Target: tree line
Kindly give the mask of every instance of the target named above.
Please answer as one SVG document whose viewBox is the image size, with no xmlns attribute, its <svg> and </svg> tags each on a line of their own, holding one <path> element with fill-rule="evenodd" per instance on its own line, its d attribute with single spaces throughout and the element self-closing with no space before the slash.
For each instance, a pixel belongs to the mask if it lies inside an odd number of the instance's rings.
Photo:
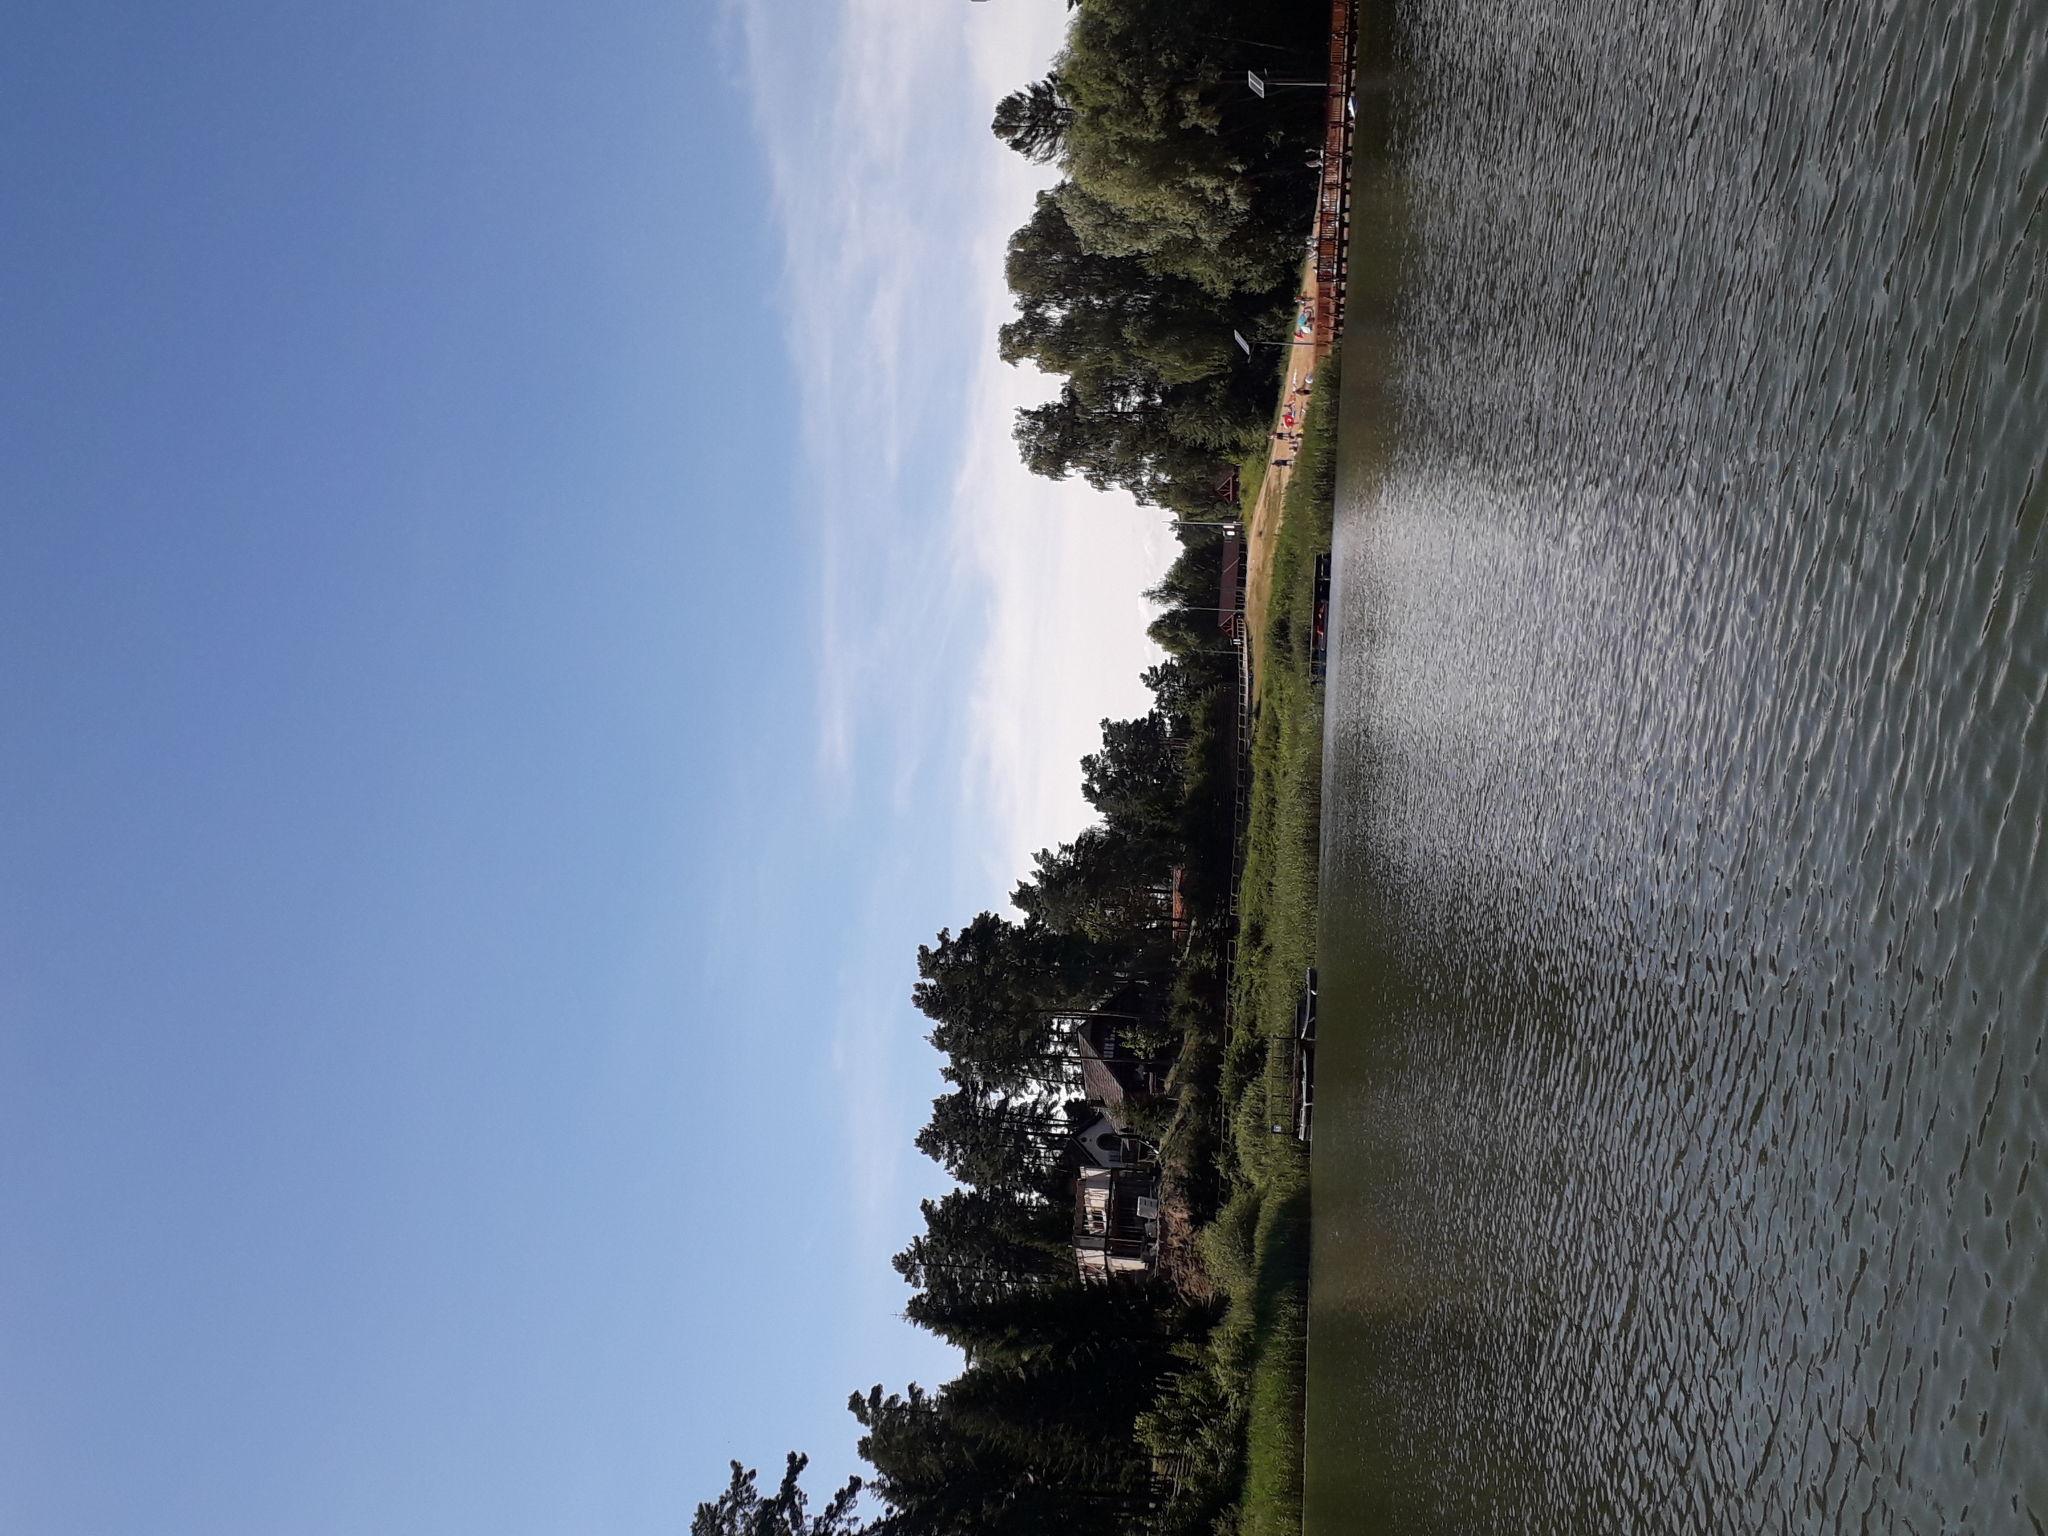
<svg viewBox="0 0 2048 1536">
<path fill-rule="evenodd" d="M 1231 336 L 1277 340 L 1288 324 L 1318 172 L 1314 157 L 1322 108 L 1317 92 L 1278 90 L 1262 98 L 1246 82 L 1248 68 L 1281 77 L 1321 73 L 1327 13 L 1310 4 L 1270 5 L 1234 0 L 1086 0 L 1075 12 L 1066 45 L 1045 77 L 1003 99 L 993 121 L 997 135 L 1029 159 L 1058 165 L 1062 176 L 1009 243 L 1005 272 L 1019 312 L 999 333 L 1004 358 L 1031 362 L 1063 382 L 1055 399 L 1019 412 L 1015 434 L 1024 462 L 1036 473 L 1129 490 L 1141 501 L 1189 514 L 1211 504 L 1216 471 L 1262 443 L 1274 391 L 1275 358 L 1264 350 L 1247 357 Z"/>
<path fill-rule="evenodd" d="M 1012 913 L 983 912 L 920 947 L 911 998 L 942 1061 L 943 1087 L 916 1144 L 951 1174 L 956 1188 L 921 1205 L 922 1229 L 892 1261 L 911 1290 L 905 1315 L 961 1350 L 963 1372 L 940 1387 L 872 1388 L 849 1399 L 869 1469 L 811 1514 L 793 1455 L 777 1488 L 763 1492 L 754 1472 L 735 1463 L 724 1495 L 699 1507 L 693 1536 L 999 1536 L 1046 1532 L 1108 1536 L 1150 1522 L 1159 1501 L 1153 1458 L 1135 1430 L 1212 1319 L 1207 1308 L 1152 1274 L 1084 1279 L 1073 1251 L 1073 1136 L 1088 1115 L 1070 1040 L 1075 1020 L 1109 1011 L 1149 1049 L 1167 1055 L 1181 1042 L 1188 1008 L 1214 1010 L 1214 995 L 1186 995 L 1185 939 L 1178 944 L 1165 893 L 1176 868 L 1190 889 L 1224 890 L 1230 854 L 1228 802 L 1213 793 L 1228 771 L 1214 716 L 1234 694 L 1234 660 L 1211 650 L 1168 658 L 1145 673 L 1154 707 L 1134 719 L 1103 721 L 1101 747 L 1081 760 L 1082 787 L 1097 819 L 1065 844 L 1040 851 L 1011 895 Z M 1155 599 L 1207 579 L 1212 595 L 1217 572 L 1212 544 L 1186 551 Z M 1217 944 L 1214 910 L 1193 941 Z"/>
<path fill-rule="evenodd" d="M 956 1182 L 949 1194 L 922 1203 L 923 1228 L 892 1262 L 911 1289 L 905 1315 L 961 1350 L 963 1371 L 944 1385 L 853 1393 L 859 1453 L 870 1469 L 812 1512 L 794 1453 L 773 1490 L 736 1461 L 725 1493 L 698 1508 L 692 1536 L 1025 1536 L 1206 1529 L 1221 1511 L 1165 1498 L 1157 1450 L 1163 1438 L 1205 1432 L 1194 1350 L 1216 1322 L 1216 1304 L 1154 1274 L 1084 1279 L 1073 1255 L 1073 1133 L 1086 1115 L 1070 1047 L 1076 1018 L 1111 1011 L 1147 1049 L 1180 1056 L 1177 1092 L 1196 1092 L 1216 1053 L 1231 842 L 1236 654 L 1215 627 L 1221 544 L 1213 529 L 1182 526 L 1183 552 L 1150 596 L 1159 610 L 1150 630 L 1167 657 L 1144 674 L 1153 707 L 1135 719 L 1103 722 L 1102 745 L 1079 765 L 1095 821 L 1066 843 L 1037 853 L 1004 913 L 984 912 L 919 949 L 911 999 L 941 1057 L 944 1088 L 916 1141 Z M 998 336 L 1005 359 L 1031 362 L 1062 380 L 1054 400 L 1020 412 L 1015 435 L 1027 466 L 1056 478 L 1074 474 L 1187 514 L 1210 504 L 1218 469 L 1262 443 L 1278 379 L 1270 356 L 1245 357 L 1229 334 L 1271 335 L 1286 323 L 1317 171 L 1307 158 L 1319 118 L 1312 95 L 1259 100 L 1244 84 L 1246 68 L 1297 72 L 1319 57 L 1322 16 L 1315 4 L 1276 7 L 1244 0 L 1080 0 L 1052 71 L 999 103 L 992 127 L 1015 150 L 1062 171 L 1009 244 L 1007 273 L 1018 311 Z M 1184 1191 L 1195 1219 L 1213 1212 L 1200 1157 L 1191 1158 Z M 1177 937 L 1164 897 L 1176 869 L 1194 929 Z M 1133 1112 L 1164 1117 L 1170 1101 Z"/>
</svg>

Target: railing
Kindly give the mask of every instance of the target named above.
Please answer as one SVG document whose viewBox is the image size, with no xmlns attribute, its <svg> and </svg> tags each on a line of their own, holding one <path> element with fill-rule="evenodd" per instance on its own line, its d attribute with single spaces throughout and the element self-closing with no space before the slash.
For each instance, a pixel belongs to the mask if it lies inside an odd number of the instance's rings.
<svg viewBox="0 0 2048 1536">
<path fill-rule="evenodd" d="M 1315 249 L 1316 293 L 1314 320 L 1314 353 L 1320 358 L 1341 334 L 1346 279 L 1350 193 L 1349 164 L 1353 130 L 1352 99 L 1356 45 L 1356 16 L 1353 0 L 1332 0 L 1321 182 L 1317 200 Z"/>
</svg>

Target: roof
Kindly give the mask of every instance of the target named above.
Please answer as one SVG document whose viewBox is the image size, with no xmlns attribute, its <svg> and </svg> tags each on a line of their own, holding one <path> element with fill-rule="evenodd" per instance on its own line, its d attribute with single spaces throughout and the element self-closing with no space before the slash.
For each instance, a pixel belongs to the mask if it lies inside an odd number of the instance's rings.
<svg viewBox="0 0 2048 1536">
<path fill-rule="evenodd" d="M 1232 627 L 1243 610 L 1245 579 L 1242 539 L 1238 530 L 1234 528 L 1225 532 L 1221 543 L 1222 563 L 1218 602 L 1219 627 L 1227 629 Z"/>
<path fill-rule="evenodd" d="M 1091 1042 L 1083 1036 L 1077 1036 L 1084 1096 L 1108 1110 L 1122 1105 L 1125 1095 L 1124 1086 L 1111 1066 L 1102 1059 Z"/>
<path fill-rule="evenodd" d="M 1106 1130 L 1121 1138 L 1126 1130 L 1121 1115 L 1107 1108 L 1098 1108 L 1091 1117 L 1074 1125 L 1071 1143 L 1075 1162 L 1103 1168 L 1121 1165 L 1121 1157 L 1114 1164 L 1103 1157 L 1096 1139 Z"/>
<path fill-rule="evenodd" d="M 1141 1016 L 1136 1011 L 1128 1014 L 1107 1012 L 1083 1019 L 1071 1031 L 1085 1099 L 1104 1108 L 1120 1125 L 1124 1123 L 1126 1102 L 1161 1093 L 1168 1064 L 1163 1057 L 1133 1049 L 1128 1032 Z"/>
</svg>

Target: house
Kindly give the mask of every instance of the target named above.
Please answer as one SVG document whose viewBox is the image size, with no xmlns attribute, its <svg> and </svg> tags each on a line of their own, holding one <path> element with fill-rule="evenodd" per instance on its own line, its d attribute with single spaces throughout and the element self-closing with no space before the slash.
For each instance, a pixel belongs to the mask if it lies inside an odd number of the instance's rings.
<svg viewBox="0 0 2048 1536">
<path fill-rule="evenodd" d="M 1125 1041 L 1126 1016 L 1099 1015 L 1081 1020 L 1071 1032 L 1088 1108 L 1075 1123 L 1069 1154 L 1074 1167 L 1075 1217 L 1072 1242 L 1081 1275 L 1102 1278 L 1149 1271 L 1157 1261 L 1159 1230 L 1159 1178 L 1152 1146 L 1130 1133 L 1128 1113 L 1135 1102 L 1163 1091 L 1166 1063 L 1133 1050 Z"/>
<path fill-rule="evenodd" d="M 1146 1273 L 1157 1263 L 1159 1226 L 1158 1175 L 1154 1171 L 1083 1167 L 1075 1176 L 1075 1224 L 1073 1241 L 1078 1270 L 1083 1277 L 1107 1279 L 1118 1275 Z"/>
<path fill-rule="evenodd" d="M 1150 1148 L 1141 1139 L 1128 1135 L 1119 1119 L 1104 1110 L 1092 1107 L 1076 1124 L 1072 1144 L 1075 1161 L 1081 1166 L 1112 1170 L 1136 1168 L 1146 1164 L 1151 1158 Z"/>
</svg>

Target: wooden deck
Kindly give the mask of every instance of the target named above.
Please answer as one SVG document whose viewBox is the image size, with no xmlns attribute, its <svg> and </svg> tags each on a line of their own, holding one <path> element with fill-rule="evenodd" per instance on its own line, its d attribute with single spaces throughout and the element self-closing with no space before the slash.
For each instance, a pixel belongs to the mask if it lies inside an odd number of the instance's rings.
<svg viewBox="0 0 2048 1536">
<path fill-rule="evenodd" d="M 1320 358 L 1332 348 L 1342 331 L 1350 209 L 1350 157 L 1354 127 L 1352 96 L 1357 40 L 1356 0 L 1332 0 L 1322 162 L 1315 225 L 1314 355 Z"/>
</svg>

